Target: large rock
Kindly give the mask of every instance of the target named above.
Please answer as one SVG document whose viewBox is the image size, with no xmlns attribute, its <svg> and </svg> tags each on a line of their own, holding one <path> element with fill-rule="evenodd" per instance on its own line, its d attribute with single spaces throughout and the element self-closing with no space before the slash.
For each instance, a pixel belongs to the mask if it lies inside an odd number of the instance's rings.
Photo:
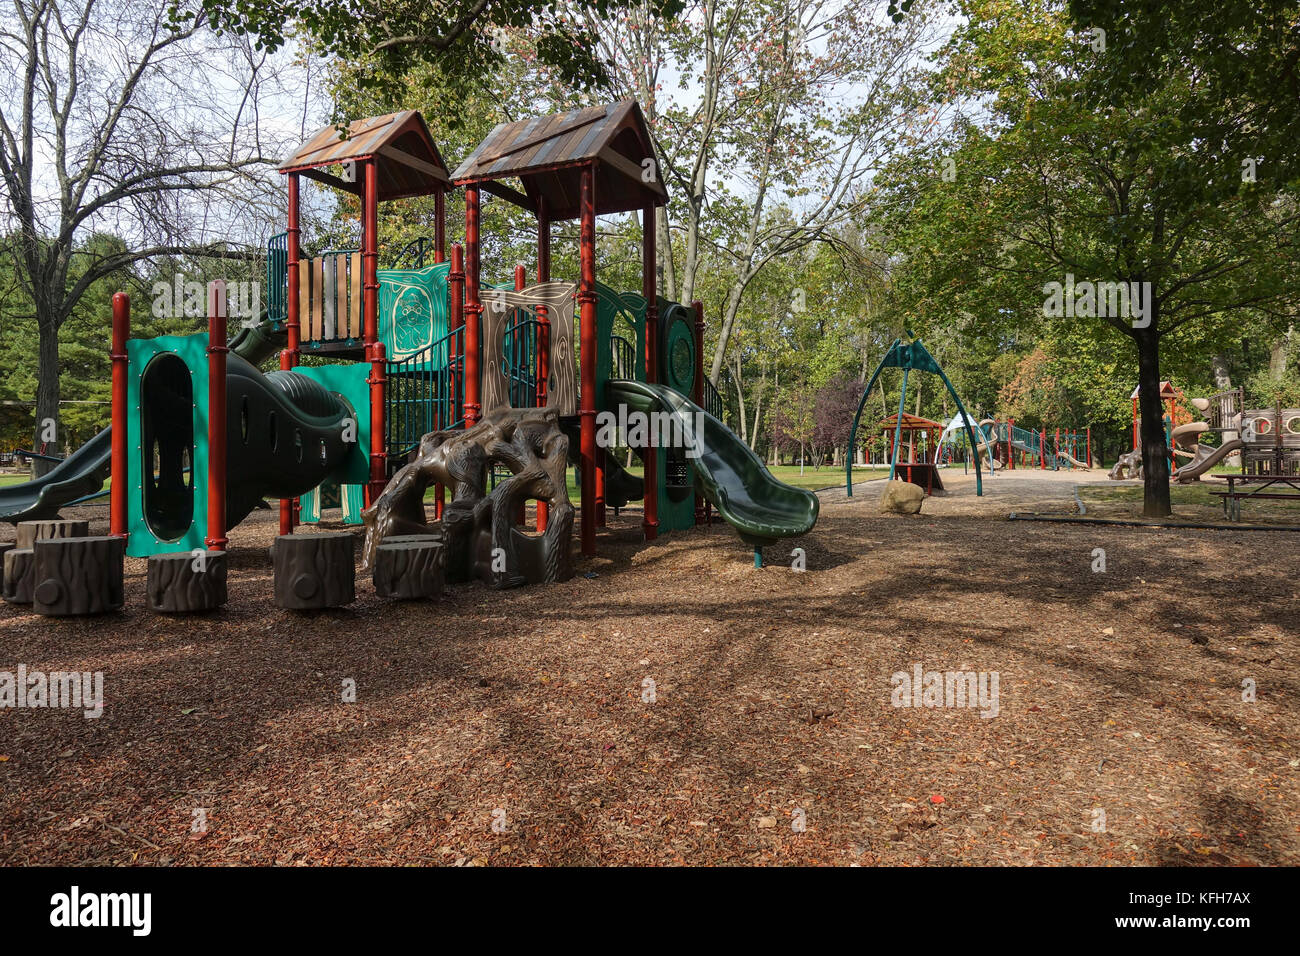
<svg viewBox="0 0 1300 956">
<path fill-rule="evenodd" d="M 917 485 L 905 481 L 894 479 L 886 482 L 881 498 L 880 509 L 882 513 L 911 514 L 920 513 L 925 495 L 924 489 Z"/>
</svg>

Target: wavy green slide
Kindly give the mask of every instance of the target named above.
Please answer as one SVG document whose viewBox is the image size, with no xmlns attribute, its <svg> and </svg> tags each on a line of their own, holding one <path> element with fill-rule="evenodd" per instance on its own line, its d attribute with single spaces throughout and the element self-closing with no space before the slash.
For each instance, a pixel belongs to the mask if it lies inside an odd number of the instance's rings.
<svg viewBox="0 0 1300 956">
<path fill-rule="evenodd" d="M 42 477 L 20 484 L 0 488 L 0 520 L 15 524 L 21 521 L 49 519 L 57 515 L 60 508 L 97 495 L 109 475 L 111 451 L 111 428 L 106 428 L 93 437 Z M 261 319 L 256 325 L 241 328 L 230 342 L 231 351 L 255 365 L 261 364 L 285 346 L 285 334 L 275 330 L 264 312 Z"/>
<path fill-rule="evenodd" d="M 785 484 L 774 478 L 754 452 L 725 425 L 671 388 L 630 380 L 610 380 L 606 386 L 606 408 L 616 411 L 619 404 L 641 413 L 668 412 L 681 422 L 684 434 L 694 434 L 697 421 L 703 424 L 698 457 L 689 459 L 694 466 L 696 488 L 738 532 L 742 540 L 754 548 L 756 564 L 761 562 L 760 549 L 783 538 L 803 535 L 812 529 L 818 517 L 819 501 L 815 494 Z"/>
</svg>

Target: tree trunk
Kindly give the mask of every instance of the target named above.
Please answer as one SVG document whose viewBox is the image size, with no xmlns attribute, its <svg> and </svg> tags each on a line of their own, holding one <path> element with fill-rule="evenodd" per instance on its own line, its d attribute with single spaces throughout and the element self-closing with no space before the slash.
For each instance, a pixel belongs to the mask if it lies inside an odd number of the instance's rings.
<svg viewBox="0 0 1300 956">
<path fill-rule="evenodd" d="M 751 450 L 757 451 L 761 416 L 762 402 L 765 390 L 767 367 L 764 363 L 756 392 L 753 411 L 753 424 L 751 429 L 748 443 Z"/>
<path fill-rule="evenodd" d="M 1212 357 L 1211 362 L 1212 375 L 1216 388 L 1222 392 L 1232 388 L 1227 359 L 1222 353 L 1217 353 Z"/>
<path fill-rule="evenodd" d="M 726 351 L 738 312 L 745 285 L 738 279 L 729 290 L 725 302 L 723 316 L 719 329 L 719 335 L 711 365 L 710 378 L 716 380 L 725 361 Z"/>
<path fill-rule="evenodd" d="M 49 454 L 56 453 L 62 437 L 59 427 L 59 411 L 60 391 L 59 368 L 58 327 L 53 318 L 41 317 L 38 321 L 38 357 L 35 419 L 32 450 Z M 44 422 L 52 419 L 55 423 L 55 440 L 48 448 L 42 449 Z M 55 463 L 38 458 L 32 458 L 33 477 L 39 477 L 47 473 Z"/>
<path fill-rule="evenodd" d="M 1287 332 L 1273 343 L 1270 353 L 1269 372 L 1273 378 L 1280 378 L 1285 374 L 1287 366 L 1287 356 L 1289 343 L 1291 335 L 1291 330 L 1289 327 Z"/>
<path fill-rule="evenodd" d="M 676 301 L 677 284 L 674 257 L 673 257 L 667 207 L 658 207 L 655 219 L 656 245 L 659 252 L 658 263 L 660 286 L 666 298 Z M 690 306 L 690 301 L 686 301 L 686 305 Z"/>
<path fill-rule="evenodd" d="M 1160 397 L 1159 337 L 1156 331 L 1156 304 L 1153 300 L 1149 306 L 1152 314 L 1150 327 L 1132 332 L 1138 348 L 1139 370 L 1139 408 L 1141 419 L 1139 438 L 1142 449 L 1144 477 L 1144 517 L 1167 518 L 1171 513 L 1168 452 L 1163 419 L 1163 404 Z"/>
<path fill-rule="evenodd" d="M 748 446 L 747 429 L 747 414 L 741 380 L 741 366 L 738 357 L 733 364 L 732 375 L 738 402 L 738 419 L 740 431 L 740 437 Z"/>
</svg>

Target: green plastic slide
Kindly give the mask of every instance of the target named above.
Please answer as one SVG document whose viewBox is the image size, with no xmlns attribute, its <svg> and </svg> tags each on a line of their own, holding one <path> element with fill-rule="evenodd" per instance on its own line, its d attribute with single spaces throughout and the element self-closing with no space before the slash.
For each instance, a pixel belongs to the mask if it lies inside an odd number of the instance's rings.
<svg viewBox="0 0 1300 956">
<path fill-rule="evenodd" d="M 696 489 L 717 508 L 720 515 L 737 530 L 742 540 L 757 550 L 781 539 L 802 535 L 811 530 L 818 518 L 819 500 L 813 493 L 784 484 L 773 477 L 755 453 L 727 427 L 670 387 L 628 380 L 610 380 L 606 386 L 606 410 L 617 413 L 619 404 L 641 413 L 666 412 L 678 418 L 683 434 L 696 436 L 699 456 L 687 458 L 694 466 Z M 698 435 L 697 423 L 702 423 L 702 435 Z"/>
</svg>

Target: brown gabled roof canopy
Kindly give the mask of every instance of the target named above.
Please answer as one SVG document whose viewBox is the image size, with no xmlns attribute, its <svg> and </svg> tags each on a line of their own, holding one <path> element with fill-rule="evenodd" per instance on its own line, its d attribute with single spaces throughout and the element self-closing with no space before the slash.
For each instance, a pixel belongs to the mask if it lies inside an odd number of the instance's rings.
<svg viewBox="0 0 1300 956">
<path fill-rule="evenodd" d="M 322 128 L 310 136 L 279 169 L 281 173 L 297 172 L 340 189 L 360 194 L 362 182 L 350 183 L 321 171 L 320 167 L 351 161 L 374 160 L 378 174 L 378 197 L 380 201 L 404 197 L 431 194 L 452 189 L 448 170 L 421 114 L 417 110 L 357 120 L 349 125 L 346 138 L 341 138 L 338 129 L 332 126 Z"/>
<path fill-rule="evenodd" d="M 608 214 L 643 209 L 647 204 L 666 205 L 667 194 L 656 168 L 648 177 L 643 162 L 655 158 L 644 116 L 635 99 L 498 125 L 452 175 L 456 186 L 481 184 L 483 189 L 535 212 L 539 198 L 545 198 L 548 217 L 554 221 L 578 218 L 581 168 L 594 162 L 596 214 Z M 517 178 L 523 186 L 524 194 L 501 184 L 499 180 Z"/>
<path fill-rule="evenodd" d="M 902 418 L 902 431 L 925 431 L 934 429 L 942 430 L 944 426 L 939 422 L 930 420 L 904 411 Z M 878 426 L 885 430 L 895 429 L 898 425 L 898 416 L 895 415 L 881 421 Z"/>
</svg>

